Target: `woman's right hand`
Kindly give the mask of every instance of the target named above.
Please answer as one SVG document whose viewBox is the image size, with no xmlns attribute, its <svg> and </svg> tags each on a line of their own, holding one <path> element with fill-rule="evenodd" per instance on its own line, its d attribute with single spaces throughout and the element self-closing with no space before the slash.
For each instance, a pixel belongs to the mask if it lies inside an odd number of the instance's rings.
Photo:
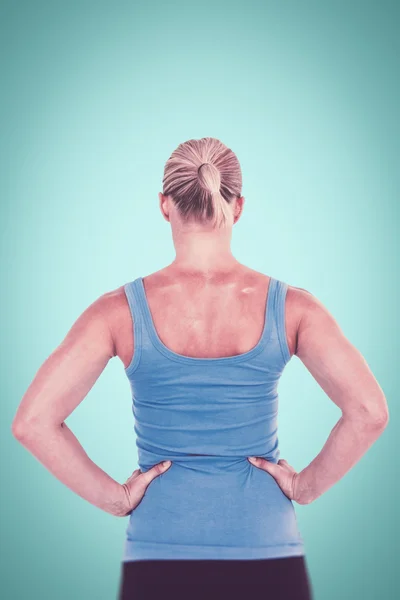
<svg viewBox="0 0 400 600">
<path fill-rule="evenodd" d="M 122 512 L 121 516 L 127 516 L 135 509 L 142 499 L 149 484 L 157 477 L 168 470 L 171 465 L 171 461 L 162 461 L 143 473 L 137 468 L 122 486 L 124 494 L 124 504 L 126 508 Z"/>
</svg>

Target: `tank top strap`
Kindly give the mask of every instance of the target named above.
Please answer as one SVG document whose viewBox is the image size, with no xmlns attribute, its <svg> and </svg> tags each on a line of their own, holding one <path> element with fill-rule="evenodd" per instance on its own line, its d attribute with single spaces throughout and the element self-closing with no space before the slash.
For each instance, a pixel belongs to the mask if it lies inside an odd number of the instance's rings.
<svg viewBox="0 0 400 600">
<path fill-rule="evenodd" d="M 125 371 L 129 376 L 138 367 L 141 356 L 143 341 L 143 337 L 145 334 L 145 329 L 143 326 L 144 317 L 141 302 L 139 283 L 140 283 L 140 277 L 134 280 L 125 284 L 124 289 L 128 302 L 133 324 L 133 335 L 134 343 L 133 356 L 131 362 L 125 370 Z"/>
<path fill-rule="evenodd" d="M 285 319 L 285 302 L 287 293 L 288 285 L 286 282 L 279 280 L 275 280 L 273 299 L 273 317 L 280 347 L 285 363 L 289 361 L 291 357 L 290 351 L 288 347 L 287 341 Z"/>
<path fill-rule="evenodd" d="M 134 295 L 138 316 L 142 324 L 141 339 L 141 346 L 147 348 L 153 345 L 169 357 L 178 357 L 186 362 L 200 361 L 213 363 L 239 360 L 251 357 L 261 351 L 268 341 L 271 335 L 277 320 L 279 321 L 281 308 L 280 307 L 282 292 L 280 286 L 281 282 L 273 277 L 271 277 L 266 301 L 264 316 L 264 326 L 261 338 L 255 347 L 248 352 L 233 357 L 205 359 L 187 358 L 172 352 L 161 342 L 155 328 L 154 323 L 149 307 L 143 284 L 143 278 L 139 277 L 131 283 Z"/>
</svg>

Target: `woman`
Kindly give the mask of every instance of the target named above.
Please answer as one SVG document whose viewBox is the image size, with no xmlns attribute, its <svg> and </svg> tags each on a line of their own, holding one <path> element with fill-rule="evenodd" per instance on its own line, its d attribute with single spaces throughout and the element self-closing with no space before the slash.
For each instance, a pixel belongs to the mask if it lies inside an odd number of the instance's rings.
<svg viewBox="0 0 400 600">
<path fill-rule="evenodd" d="M 161 587 L 175 594 L 175 598 L 230 596 L 247 594 L 265 599 L 306 600 L 312 597 L 303 541 L 298 530 L 293 503 L 310 504 L 350 470 L 382 432 L 389 418 L 384 394 L 360 353 L 345 337 L 337 323 L 320 301 L 307 291 L 251 269 L 235 259 L 230 248 L 232 226 L 239 220 L 244 206 L 241 171 L 237 156 L 216 138 L 205 138 L 180 144 L 166 163 L 160 202 L 161 214 L 170 225 L 177 257 L 170 265 L 144 278 L 139 277 L 94 301 L 78 319 L 60 345 L 40 368 L 23 399 L 13 422 L 13 433 L 59 480 L 92 504 L 116 516 L 129 516 L 119 590 L 120 600 L 159 598 Z M 90 390 L 110 359 L 119 356 L 132 387 L 133 409 L 140 466 L 122 486 L 91 461 L 65 421 Z M 318 456 L 299 473 L 279 456 L 277 431 L 278 383 L 284 368 L 294 354 L 298 357 L 342 413 Z"/>
</svg>

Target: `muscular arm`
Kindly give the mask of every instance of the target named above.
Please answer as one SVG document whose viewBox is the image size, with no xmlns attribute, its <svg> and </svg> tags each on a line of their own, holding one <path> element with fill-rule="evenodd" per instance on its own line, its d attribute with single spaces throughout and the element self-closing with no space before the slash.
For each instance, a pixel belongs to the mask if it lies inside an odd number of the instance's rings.
<svg viewBox="0 0 400 600">
<path fill-rule="evenodd" d="M 110 360 L 115 354 L 113 340 L 104 313 L 107 297 L 106 293 L 90 305 L 77 320 L 61 343 L 41 366 L 21 401 L 12 424 L 13 435 L 50 471 L 63 483 L 80 496 L 101 509 L 117 516 L 121 516 L 126 512 L 125 491 L 122 486 L 110 477 L 90 459 L 77 439 L 64 421 L 86 396 Z"/>
<path fill-rule="evenodd" d="M 296 354 L 329 397 L 341 410 L 341 416 L 331 432 L 323 448 L 313 461 L 297 475 L 295 492 L 296 500 L 301 504 L 310 503 L 331 487 L 349 471 L 381 434 L 388 422 L 388 408 L 384 394 L 362 355 L 348 340 L 331 314 L 313 295 L 302 289 L 297 289 L 302 307 L 302 316 L 299 324 Z"/>
</svg>

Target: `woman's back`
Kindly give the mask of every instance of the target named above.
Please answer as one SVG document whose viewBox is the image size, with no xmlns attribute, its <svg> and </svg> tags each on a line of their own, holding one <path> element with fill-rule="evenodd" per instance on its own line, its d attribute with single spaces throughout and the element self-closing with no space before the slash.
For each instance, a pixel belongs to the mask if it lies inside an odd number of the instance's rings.
<svg viewBox="0 0 400 600">
<path fill-rule="evenodd" d="M 261 336 L 264 320 L 264 313 L 270 277 L 239 264 L 225 274 L 211 275 L 208 280 L 204 273 L 186 273 L 167 267 L 143 279 L 147 299 L 158 336 L 166 346 L 179 354 L 200 358 L 205 357 L 220 357 L 240 354 L 254 347 Z"/>
<path fill-rule="evenodd" d="M 134 350 L 125 371 L 132 388 L 133 411 L 140 469 L 145 472 L 160 461 L 170 459 L 173 465 L 149 485 L 141 502 L 130 515 L 124 557 L 125 561 L 146 559 L 269 558 L 304 554 L 303 542 L 299 533 L 292 503 L 269 474 L 254 467 L 246 457 L 256 455 L 277 463 L 279 456 L 277 429 L 278 399 L 277 387 L 280 376 L 291 356 L 285 332 L 285 304 L 287 284 L 240 266 L 239 270 L 216 281 L 201 282 L 192 276 L 182 283 L 179 277 L 169 278 L 167 269 L 147 278 L 139 277 L 124 286 L 130 314 Z"/>
<path fill-rule="evenodd" d="M 157 335 L 166 347 L 174 352 L 186 356 L 198 358 L 213 358 L 241 354 L 253 348 L 259 342 L 265 322 L 265 309 L 270 277 L 238 263 L 235 269 L 223 276 L 219 273 L 208 279 L 203 274 L 178 273 L 169 266 L 143 278 L 146 298 Z M 124 288 L 122 287 L 104 294 L 105 316 L 112 329 L 115 347 L 115 353 L 121 360 L 126 368 L 132 360 L 134 352 L 134 329 L 132 325 L 132 316 Z M 290 354 L 294 354 L 297 329 L 300 316 L 301 307 L 295 305 L 295 293 L 297 289 L 290 286 L 285 303 L 285 321 L 286 339 Z"/>
</svg>

